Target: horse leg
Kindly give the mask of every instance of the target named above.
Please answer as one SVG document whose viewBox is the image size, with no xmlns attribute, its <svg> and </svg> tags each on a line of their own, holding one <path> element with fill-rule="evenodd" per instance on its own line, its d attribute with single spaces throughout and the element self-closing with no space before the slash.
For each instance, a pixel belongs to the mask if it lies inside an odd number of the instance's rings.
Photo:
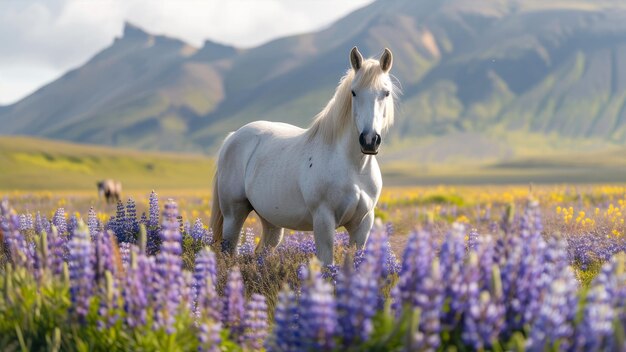
<svg viewBox="0 0 626 352">
<path fill-rule="evenodd" d="M 359 221 L 361 222 L 350 223 L 346 226 L 350 239 L 350 246 L 356 244 L 357 249 L 363 249 L 368 238 L 372 227 L 374 222 L 374 212 L 370 211 L 364 218 Z"/>
<path fill-rule="evenodd" d="M 266 249 L 274 249 L 281 242 L 283 235 L 283 228 L 275 226 L 263 218 L 259 216 L 262 224 L 263 230 L 261 239 L 255 251 L 258 253 Z"/>
<path fill-rule="evenodd" d="M 336 229 L 334 215 L 330 210 L 323 208 L 319 208 L 314 214 L 313 224 L 315 244 L 316 244 L 316 252 L 318 259 L 326 265 L 333 264 L 334 259 L 333 244 L 333 237 Z"/>
<path fill-rule="evenodd" d="M 248 215 L 253 208 L 247 200 L 244 202 L 231 203 L 222 209 L 224 219 L 223 222 L 223 230 L 222 251 L 226 252 L 234 256 L 238 244 L 243 224 Z"/>
</svg>

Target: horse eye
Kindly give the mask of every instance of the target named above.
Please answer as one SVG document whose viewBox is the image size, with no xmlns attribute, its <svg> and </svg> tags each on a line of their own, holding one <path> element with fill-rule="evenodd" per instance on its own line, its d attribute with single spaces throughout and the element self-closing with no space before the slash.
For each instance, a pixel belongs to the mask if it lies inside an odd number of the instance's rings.
<svg viewBox="0 0 626 352">
<path fill-rule="evenodd" d="M 390 95 L 390 91 L 385 91 L 385 97 L 388 97 Z"/>
<path fill-rule="evenodd" d="M 357 94 L 353 91 L 355 90 L 352 90 L 351 93 L 354 98 L 356 95 Z"/>
</svg>

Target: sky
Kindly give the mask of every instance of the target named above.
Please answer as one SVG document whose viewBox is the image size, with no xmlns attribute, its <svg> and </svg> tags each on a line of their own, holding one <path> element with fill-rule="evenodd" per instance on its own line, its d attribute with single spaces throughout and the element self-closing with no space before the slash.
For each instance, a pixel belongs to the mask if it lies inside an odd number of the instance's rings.
<svg viewBox="0 0 626 352">
<path fill-rule="evenodd" d="M 358 8 L 366 5 L 373 0 L 0 0 L 0 105 L 6 105 L 17 101 L 71 69 L 80 66 L 96 53 L 109 45 L 122 34 L 124 22 L 128 21 L 153 34 L 162 34 L 181 39 L 195 46 L 201 46 L 205 39 L 241 47 L 252 47 L 279 37 L 320 29 Z"/>
</svg>

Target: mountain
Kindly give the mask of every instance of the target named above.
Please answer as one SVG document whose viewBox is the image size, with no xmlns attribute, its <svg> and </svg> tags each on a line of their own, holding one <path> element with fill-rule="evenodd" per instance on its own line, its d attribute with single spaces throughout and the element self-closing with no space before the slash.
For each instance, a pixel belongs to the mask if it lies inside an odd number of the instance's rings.
<svg viewBox="0 0 626 352">
<path fill-rule="evenodd" d="M 214 150 L 226 133 L 250 121 L 262 119 L 293 123 L 305 127 L 333 94 L 334 87 L 348 66 L 348 50 L 356 44 L 364 54 L 375 56 L 386 46 L 394 52 L 393 72 L 402 85 L 400 112 L 384 157 L 390 161 L 434 162 L 464 158 L 494 161 L 551 150 L 597 149 L 626 143 L 626 3 L 620 0 L 429 0 L 388 0 L 375 2 L 352 13 L 320 31 L 277 39 L 261 46 L 244 50 L 211 42 L 198 49 L 176 39 L 152 35 L 128 23 L 122 36 L 83 65 L 13 105 L 0 109 L 0 134 L 23 134 L 92 143 L 161 150 Z"/>
<path fill-rule="evenodd" d="M 117 38 L 111 46 L 103 50 L 82 66 L 71 71 L 22 100 L 8 107 L 0 115 L 1 133 L 36 135 L 78 142 L 128 146 L 145 149 L 183 150 L 194 148 L 187 140 L 188 126 L 192 120 L 211 111 L 222 98 L 224 93 L 218 66 L 212 64 L 236 54 L 236 50 L 230 47 L 208 42 L 200 50 L 176 39 L 148 34 L 139 28 L 127 23 L 121 38 Z"/>
</svg>

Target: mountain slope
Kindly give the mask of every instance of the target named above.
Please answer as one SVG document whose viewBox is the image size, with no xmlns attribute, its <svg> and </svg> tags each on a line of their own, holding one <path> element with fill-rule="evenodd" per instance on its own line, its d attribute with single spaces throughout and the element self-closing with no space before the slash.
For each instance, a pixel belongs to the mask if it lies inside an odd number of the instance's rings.
<svg viewBox="0 0 626 352">
<path fill-rule="evenodd" d="M 228 132 L 252 120 L 265 119 L 306 126 L 330 98 L 340 77 L 348 67 L 347 52 L 355 44 L 367 55 L 377 55 L 385 46 L 394 50 L 394 74 L 402 84 L 403 93 L 397 125 L 391 130 L 387 153 L 388 159 L 437 162 L 459 154 L 459 148 L 437 147 L 459 136 L 465 136 L 467 158 L 500 159 L 541 152 L 539 146 L 562 147 L 617 144 L 626 143 L 626 3 L 618 0 L 563 0 L 547 2 L 540 0 L 393 0 L 377 1 L 317 32 L 281 38 L 252 49 L 243 50 L 208 42 L 200 50 L 175 39 L 151 35 L 127 23 L 123 36 L 82 66 L 17 103 L 0 110 L 0 134 L 22 133 L 83 142 L 166 150 L 213 150 Z M 401 153 L 408 145 L 414 153 Z"/>
<path fill-rule="evenodd" d="M 178 40 L 162 36 L 153 36 L 130 24 L 126 24 L 123 36 L 83 65 L 6 109 L 0 116 L 3 133 L 38 135 L 74 141 L 113 145 L 122 145 L 142 148 L 175 149 L 191 149 L 186 140 L 188 122 L 212 110 L 223 97 L 223 89 L 219 73 L 211 63 L 236 54 L 236 49 L 208 42 L 199 50 Z"/>
<path fill-rule="evenodd" d="M 122 181 L 125 193 L 131 190 L 149 191 L 153 189 L 202 189 L 209 190 L 211 185 L 210 181 L 214 171 L 213 160 L 200 155 L 153 152 L 147 152 L 55 141 L 37 138 L 18 136 L 0 137 L 0 191 L 66 190 L 87 190 L 96 193 L 96 182 L 106 178 L 113 178 Z"/>
</svg>

